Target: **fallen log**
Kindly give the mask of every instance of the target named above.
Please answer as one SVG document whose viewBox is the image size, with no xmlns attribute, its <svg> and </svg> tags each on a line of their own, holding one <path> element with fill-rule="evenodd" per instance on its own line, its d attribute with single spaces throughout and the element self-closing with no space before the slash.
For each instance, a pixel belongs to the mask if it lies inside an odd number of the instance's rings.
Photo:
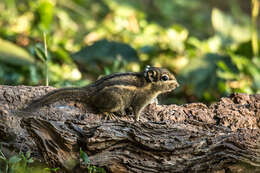
<svg viewBox="0 0 260 173">
<path fill-rule="evenodd" d="M 194 103 L 182 105 L 159 105 L 155 103 L 148 105 L 143 112 L 139 122 L 134 122 L 134 116 L 120 117 L 120 120 L 105 120 L 103 115 L 87 111 L 81 103 L 64 100 L 51 105 L 45 106 L 35 112 L 21 116 L 16 112 L 32 100 L 40 97 L 55 88 L 49 87 L 9 86 L 0 86 L 0 143 L 5 154 L 10 156 L 21 151 L 25 152 L 29 150 L 34 158 L 46 163 L 51 167 L 61 167 L 63 171 L 72 172 L 81 172 L 88 169 L 80 159 L 80 148 L 87 153 L 91 164 L 104 168 L 109 172 L 222 172 L 260 172 L 260 164 L 260 95 L 233 94 L 229 97 L 220 98 L 219 101 L 208 106 L 201 103 Z"/>
</svg>

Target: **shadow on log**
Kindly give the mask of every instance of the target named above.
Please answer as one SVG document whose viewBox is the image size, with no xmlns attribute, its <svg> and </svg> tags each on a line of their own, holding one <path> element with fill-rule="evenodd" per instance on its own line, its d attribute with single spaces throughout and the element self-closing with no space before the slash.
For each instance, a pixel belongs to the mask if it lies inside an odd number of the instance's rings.
<svg viewBox="0 0 260 173">
<path fill-rule="evenodd" d="M 88 112 L 80 103 L 63 101 L 44 107 L 35 112 L 21 116 L 17 115 L 15 110 L 22 108 L 31 100 L 39 97 L 55 88 L 47 87 L 35 87 L 19 86 L 15 87 L 5 86 L 0 86 L 0 141 L 4 153 L 9 156 L 21 151 L 25 152 L 30 150 L 33 157 L 43 162 L 47 162 L 50 167 L 59 167 L 68 172 L 86 172 L 88 167 L 80 162 L 79 153 L 80 148 L 88 154 L 91 164 L 103 167 L 109 172 L 214 172 L 218 173 L 231 172 L 260 172 L 260 132 L 259 128 L 260 112 L 260 95 L 234 94 L 229 97 L 223 98 L 210 106 L 200 103 L 187 104 L 179 106 L 175 105 L 158 105 L 154 103 L 147 106 L 141 116 L 141 121 L 134 122 L 134 116 L 120 117 L 120 121 L 104 120 L 104 115 Z"/>
</svg>

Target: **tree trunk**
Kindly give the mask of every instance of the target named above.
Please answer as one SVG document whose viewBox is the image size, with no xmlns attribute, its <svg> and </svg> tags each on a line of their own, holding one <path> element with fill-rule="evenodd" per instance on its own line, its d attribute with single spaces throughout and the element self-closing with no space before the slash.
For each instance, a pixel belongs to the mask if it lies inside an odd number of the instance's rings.
<svg viewBox="0 0 260 173">
<path fill-rule="evenodd" d="M 260 132 L 259 128 L 260 112 L 260 95 L 234 94 L 227 98 L 222 98 L 217 102 L 209 106 L 201 103 L 194 103 L 182 105 L 158 105 L 154 103 L 147 106 L 143 112 L 139 122 L 134 122 L 134 116 L 124 116 L 117 120 L 105 120 L 103 115 L 87 111 L 82 104 L 75 102 L 61 101 L 42 108 L 34 112 L 21 115 L 15 111 L 27 105 L 32 99 L 38 98 L 54 88 L 50 87 L 8 86 L 0 86 L 0 142 L 5 155 L 10 156 L 21 151 L 25 152 L 30 150 L 34 158 L 47 163 L 51 167 L 61 167 L 63 171 L 72 172 L 83 172 L 87 170 L 87 165 L 82 163 L 79 157 L 80 148 L 89 155 L 90 164 L 105 168 L 106 172 L 205 172 L 260 172 Z"/>
</svg>

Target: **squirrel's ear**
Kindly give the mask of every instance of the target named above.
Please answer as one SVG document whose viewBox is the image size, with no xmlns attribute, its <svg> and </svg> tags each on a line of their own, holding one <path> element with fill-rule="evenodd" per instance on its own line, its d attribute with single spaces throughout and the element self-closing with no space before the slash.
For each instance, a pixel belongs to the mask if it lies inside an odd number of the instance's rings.
<svg viewBox="0 0 260 173">
<path fill-rule="evenodd" d="M 144 72 L 145 79 L 149 82 L 153 82 L 157 81 L 157 72 L 153 69 L 149 67 L 151 66 L 147 66 Z"/>
</svg>

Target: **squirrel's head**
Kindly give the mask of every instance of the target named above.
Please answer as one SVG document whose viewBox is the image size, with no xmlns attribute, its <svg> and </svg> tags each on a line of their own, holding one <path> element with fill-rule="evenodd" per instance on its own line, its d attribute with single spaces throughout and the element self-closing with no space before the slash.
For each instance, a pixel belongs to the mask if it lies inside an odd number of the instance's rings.
<svg viewBox="0 0 260 173">
<path fill-rule="evenodd" d="M 158 92 L 162 93 L 169 92 L 173 90 L 177 87 L 179 86 L 179 85 L 174 75 L 166 69 L 164 68 L 153 67 L 147 66 L 145 70 L 144 71 L 144 75 L 145 79 L 147 82 L 152 84 L 152 89 L 156 90 Z"/>
</svg>

